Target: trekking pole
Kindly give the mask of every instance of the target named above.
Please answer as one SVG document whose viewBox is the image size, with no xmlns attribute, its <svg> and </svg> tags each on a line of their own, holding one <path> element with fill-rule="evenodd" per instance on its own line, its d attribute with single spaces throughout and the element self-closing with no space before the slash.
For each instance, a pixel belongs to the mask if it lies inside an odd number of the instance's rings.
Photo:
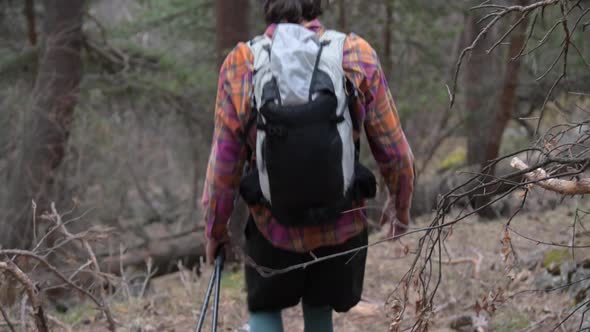
<svg viewBox="0 0 590 332">
<path fill-rule="evenodd" d="M 207 290 L 205 297 L 205 299 L 201 310 L 197 328 L 196 329 L 197 332 L 200 332 L 204 323 L 205 319 L 205 315 L 207 310 L 209 300 L 213 287 L 215 280 L 216 275 L 216 271 L 214 271 L 211 276 Z"/>
<path fill-rule="evenodd" d="M 214 286 L 216 286 L 216 291 L 213 316 L 213 331 L 216 331 L 217 319 L 217 315 L 219 300 L 219 296 L 221 273 L 222 268 L 225 257 L 225 251 L 221 247 L 215 259 L 215 266 L 210 279 L 204 301 L 201 311 L 197 327 L 195 331 L 200 332 L 204 324 L 205 318 L 211 295 Z"/>
<path fill-rule="evenodd" d="M 221 251 L 216 258 L 215 263 L 215 274 L 217 275 L 216 282 L 216 289 L 214 303 L 213 317 L 212 328 L 212 332 L 216 332 L 217 330 L 218 312 L 220 296 L 221 276 L 221 271 L 222 271 L 225 258 L 225 250 L 221 250 Z"/>
</svg>

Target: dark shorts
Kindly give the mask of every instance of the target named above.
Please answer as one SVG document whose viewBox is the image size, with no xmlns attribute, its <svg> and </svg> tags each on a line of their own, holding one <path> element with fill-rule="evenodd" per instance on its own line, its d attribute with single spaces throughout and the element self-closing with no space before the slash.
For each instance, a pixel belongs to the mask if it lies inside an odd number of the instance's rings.
<svg viewBox="0 0 590 332">
<path fill-rule="evenodd" d="M 347 312 L 361 300 L 367 251 L 364 249 L 355 254 L 350 254 L 311 265 L 304 269 L 299 269 L 267 278 L 262 277 L 254 268 L 246 265 L 245 272 L 247 291 L 247 301 L 250 312 L 280 310 L 297 305 L 302 299 L 307 305 L 318 306 L 328 306 L 337 312 Z M 259 231 L 251 218 L 246 227 L 246 240 L 245 251 L 258 265 L 276 269 L 280 269 L 310 261 L 314 259 L 308 252 L 304 254 L 287 251 L 274 247 Z M 312 251 L 316 257 L 322 257 L 367 245 L 368 236 L 366 229 L 360 234 L 337 246 L 322 247 Z"/>
</svg>

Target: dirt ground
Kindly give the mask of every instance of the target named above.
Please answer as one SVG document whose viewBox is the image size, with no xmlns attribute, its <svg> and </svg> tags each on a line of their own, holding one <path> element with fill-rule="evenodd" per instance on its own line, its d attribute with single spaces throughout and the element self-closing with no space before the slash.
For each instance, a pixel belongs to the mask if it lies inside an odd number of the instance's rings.
<svg viewBox="0 0 590 332">
<path fill-rule="evenodd" d="M 492 316 L 482 311 L 477 319 L 484 331 L 550 331 L 575 308 L 570 294 L 562 292 L 528 292 L 509 298 L 513 294 L 525 290 L 535 289 L 535 278 L 543 267 L 538 264 L 534 270 L 524 268 L 515 271 L 511 279 L 502 258 L 502 241 L 506 219 L 482 223 L 474 217 L 458 223 L 446 241 L 447 251 L 454 261 L 464 258 L 479 260 L 478 264 L 467 263 L 443 264 L 443 279 L 436 298 L 435 313 L 431 320 L 430 331 L 452 331 L 449 324 L 459 316 L 476 316 L 475 306 L 483 297 L 499 288 L 503 289 L 506 300 L 496 304 L 498 308 Z M 200 278 L 193 272 L 187 270 L 152 280 L 149 287 L 142 298 L 119 295 L 111 300 L 111 305 L 122 331 L 188 331 L 193 330 L 211 271 L 208 267 Z M 391 321 L 390 309 L 386 303 L 407 271 L 414 256 L 411 252 L 416 246 L 419 235 L 405 237 L 400 243 L 386 243 L 369 248 L 363 301 L 347 314 L 335 314 L 335 331 L 347 332 L 365 331 L 388 331 Z M 512 221 L 513 228 L 523 235 L 545 242 L 569 244 L 572 239 L 572 228 L 575 208 L 587 204 L 579 200 L 542 213 L 523 213 Z M 248 320 L 245 302 L 244 284 L 241 267 L 229 265 L 223 275 L 220 314 L 221 331 L 235 332 L 242 331 Z M 96 311 L 90 307 L 81 306 L 63 314 L 54 313 L 55 317 L 72 326 L 74 331 L 106 331 L 104 321 Z M 520 259 L 525 262 L 541 261 L 549 246 L 537 243 L 512 233 L 513 248 Z M 300 308 L 296 307 L 286 311 L 283 316 L 286 331 L 303 331 Z M 576 314 L 567 324 L 555 331 L 578 331 L 581 316 Z M 403 319 L 403 327 L 409 327 L 415 314 L 411 303 Z M 579 261 L 590 257 L 589 249 L 577 249 L 574 260 Z M 426 226 L 432 217 L 424 217 L 414 221 L 413 226 L 417 228 Z M 588 245 L 588 237 L 582 238 L 578 244 Z M 403 246 L 410 247 L 410 253 L 404 257 Z M 372 234 L 371 241 L 379 240 L 380 234 Z M 580 233 L 584 223 L 582 219 L 578 226 Z M 464 331 L 474 331 L 472 326 Z"/>
</svg>

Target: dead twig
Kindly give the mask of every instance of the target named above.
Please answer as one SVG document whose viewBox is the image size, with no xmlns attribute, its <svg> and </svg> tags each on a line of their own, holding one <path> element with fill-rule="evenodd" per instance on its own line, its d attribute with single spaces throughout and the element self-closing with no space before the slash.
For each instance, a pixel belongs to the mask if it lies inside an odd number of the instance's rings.
<svg viewBox="0 0 590 332">
<path fill-rule="evenodd" d="M 450 106 L 452 108 L 455 102 L 459 74 L 465 57 L 475 49 L 475 48 L 495 25 L 506 16 L 512 13 L 521 13 L 521 18 L 511 27 L 509 31 L 502 36 L 488 51 L 488 54 L 499 45 L 517 26 L 521 24 L 525 17 L 531 13 L 539 9 L 544 9 L 545 7 L 552 6 L 559 4 L 561 0 L 547 0 L 543 1 L 538 1 L 526 6 L 520 6 L 516 5 L 512 6 L 506 6 L 495 4 L 489 4 L 487 1 L 478 6 L 472 7 L 471 10 L 492 9 L 492 12 L 484 16 L 479 22 L 490 20 L 479 33 L 469 46 L 462 51 L 455 66 L 455 72 L 453 80 L 453 88 L 451 89 Z M 541 45 L 545 43 L 542 41 Z M 523 53 L 520 51 L 519 55 Z"/>
<path fill-rule="evenodd" d="M 15 328 L 10 319 L 7 312 L 6 313 L 4 309 L 0 304 L 0 313 L 2 316 L 6 324 L 10 330 L 12 332 L 16 332 Z"/>
<path fill-rule="evenodd" d="M 64 275 L 54 266 L 50 263 L 44 258 L 32 252 L 24 250 L 12 249 L 4 249 L 0 251 L 0 256 L 6 255 L 10 255 L 27 257 L 39 262 L 49 270 L 53 274 L 57 277 L 63 282 L 70 287 L 76 290 L 93 301 L 99 308 L 103 308 L 101 302 L 93 295 L 83 288 L 77 285 Z"/>
<path fill-rule="evenodd" d="M 468 264 L 472 265 L 472 271 L 471 276 L 475 279 L 480 279 L 480 274 L 482 262 L 484 257 L 481 253 L 477 252 L 477 257 L 463 257 L 440 261 L 434 259 L 433 261 L 438 263 L 439 262 L 444 265 L 455 265 Z"/>
<path fill-rule="evenodd" d="M 33 315 L 36 327 L 39 332 L 49 332 L 47 322 L 43 308 L 37 291 L 32 281 L 17 265 L 10 261 L 6 262 L 0 262 L 0 270 L 6 271 L 10 274 L 24 287 L 33 310 Z"/>
<path fill-rule="evenodd" d="M 536 181 L 535 184 L 545 189 L 564 195 L 582 195 L 590 193 L 590 178 L 586 178 L 574 181 L 572 180 L 566 180 L 551 178 L 543 168 L 537 168 L 537 169 L 524 175 L 529 181 Z M 525 170 L 530 167 L 516 156 L 511 162 L 511 166 L 519 170 Z"/>
<path fill-rule="evenodd" d="M 93 249 L 86 238 L 79 239 L 82 243 L 90 258 L 95 272 L 94 276 L 95 276 L 101 300 L 101 309 L 105 315 L 109 326 L 109 330 L 113 332 L 116 331 L 116 324 L 109 306 L 108 302 L 103 285 L 102 284 L 102 279 L 98 277 L 101 273 L 100 266 L 97 259 Z M 68 238 L 76 238 L 76 236 L 70 233 L 67 229 L 63 223 L 60 215 L 57 211 L 54 202 L 51 205 L 52 216 L 56 224 L 60 229 L 63 234 Z"/>
<path fill-rule="evenodd" d="M 48 320 L 59 327 L 67 332 L 73 332 L 72 327 L 64 323 L 55 317 L 48 314 L 47 315 Z"/>
</svg>

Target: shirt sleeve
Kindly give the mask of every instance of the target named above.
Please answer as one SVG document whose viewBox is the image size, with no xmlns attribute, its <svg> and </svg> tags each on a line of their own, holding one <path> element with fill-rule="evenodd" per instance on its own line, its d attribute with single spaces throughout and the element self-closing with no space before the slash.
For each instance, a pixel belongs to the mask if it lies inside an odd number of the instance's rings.
<svg viewBox="0 0 590 332">
<path fill-rule="evenodd" d="M 248 57 L 244 45 L 240 43 L 226 58 L 220 70 L 214 120 L 215 122 L 211 149 L 208 162 L 202 198 L 207 237 L 224 242 L 229 241 L 228 228 L 228 222 L 232 213 L 246 157 L 246 147 L 240 138 L 242 131 L 239 113 L 245 113 L 244 107 L 247 103 L 248 87 L 241 84 L 247 80 L 248 70 Z"/>
<path fill-rule="evenodd" d="M 414 184 L 414 157 L 402 128 L 397 109 L 390 91 L 387 81 L 375 50 L 364 40 L 356 36 L 353 43 L 354 51 L 351 51 L 351 58 L 355 57 L 358 62 L 358 70 L 362 72 L 361 78 L 358 87 L 364 99 L 365 113 L 364 126 L 370 148 L 388 189 L 391 199 L 398 209 L 410 208 Z"/>
</svg>

